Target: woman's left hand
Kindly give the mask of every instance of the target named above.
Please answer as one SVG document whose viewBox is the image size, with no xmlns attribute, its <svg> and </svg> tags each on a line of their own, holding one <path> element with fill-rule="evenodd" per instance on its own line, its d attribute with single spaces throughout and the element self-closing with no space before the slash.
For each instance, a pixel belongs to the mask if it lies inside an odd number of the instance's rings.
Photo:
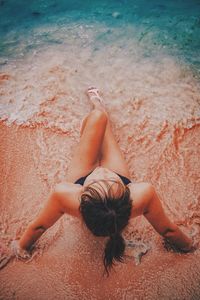
<svg viewBox="0 0 200 300">
<path fill-rule="evenodd" d="M 31 257 L 31 253 L 26 250 L 21 248 L 19 244 L 19 241 L 18 240 L 14 240 L 13 242 L 12 240 L 10 247 L 12 252 L 14 256 L 21 260 L 23 260 L 30 259 Z"/>
</svg>

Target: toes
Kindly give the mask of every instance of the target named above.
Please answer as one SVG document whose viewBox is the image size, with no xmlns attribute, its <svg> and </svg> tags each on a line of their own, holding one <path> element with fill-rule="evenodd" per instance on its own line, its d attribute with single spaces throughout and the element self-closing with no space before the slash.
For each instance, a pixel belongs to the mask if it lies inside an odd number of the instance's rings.
<svg viewBox="0 0 200 300">
<path fill-rule="evenodd" d="M 95 87 L 89 87 L 87 91 L 87 94 L 94 105 L 95 107 L 95 105 L 99 105 L 99 104 L 105 108 L 104 102 L 100 95 L 99 90 Z"/>
<path fill-rule="evenodd" d="M 89 89 L 88 87 L 88 91 L 87 89 L 88 94 L 92 93 L 96 95 L 100 92 L 99 91 L 96 87 L 90 87 Z"/>
<path fill-rule="evenodd" d="M 97 90 L 97 88 L 93 86 L 91 87 L 89 87 L 88 90 L 89 91 L 94 89 Z"/>
</svg>

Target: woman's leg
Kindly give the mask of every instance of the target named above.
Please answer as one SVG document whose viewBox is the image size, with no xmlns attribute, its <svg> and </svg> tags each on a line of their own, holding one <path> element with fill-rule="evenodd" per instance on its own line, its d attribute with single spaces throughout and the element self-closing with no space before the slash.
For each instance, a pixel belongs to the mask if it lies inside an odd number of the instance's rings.
<svg viewBox="0 0 200 300">
<path fill-rule="evenodd" d="M 118 144 L 115 138 L 111 128 L 111 124 L 109 119 L 108 119 L 105 132 L 102 146 L 101 150 L 101 154 L 100 165 L 109 169 L 119 174 L 127 177 L 130 178 L 130 172 L 129 174 L 128 166 L 125 160 Z"/>
<path fill-rule="evenodd" d="M 99 160 L 101 147 L 105 132 L 107 120 L 107 114 L 101 110 L 95 108 L 87 117 L 87 122 L 83 125 L 85 125 L 84 130 L 81 135 L 79 144 L 75 147 L 77 147 L 74 153 L 68 170 L 67 181 L 72 182 L 76 181 L 79 178 L 86 175 L 90 172 L 97 166 L 99 165 Z"/>
<path fill-rule="evenodd" d="M 101 151 L 100 160 L 99 164 L 104 167 L 108 168 L 113 171 L 122 175 L 130 178 L 130 175 L 127 164 L 123 156 L 119 146 L 115 139 L 114 135 L 112 131 L 111 124 L 107 113 L 103 104 L 103 100 L 100 96 L 97 90 L 94 90 L 94 92 L 92 95 L 92 89 L 91 91 L 88 95 L 94 107 L 97 107 L 103 111 L 107 114 L 107 123 L 105 132 L 102 144 Z M 81 135 L 84 131 L 85 127 L 87 123 L 87 117 L 86 117 L 83 122 L 81 130 Z M 98 101 L 98 97 L 100 100 L 102 101 Z"/>
</svg>

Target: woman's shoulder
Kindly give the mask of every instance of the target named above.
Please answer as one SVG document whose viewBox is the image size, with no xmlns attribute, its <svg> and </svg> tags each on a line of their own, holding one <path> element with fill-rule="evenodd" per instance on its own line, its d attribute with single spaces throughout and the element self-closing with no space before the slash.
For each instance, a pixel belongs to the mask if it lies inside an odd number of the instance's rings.
<svg viewBox="0 0 200 300">
<path fill-rule="evenodd" d="M 152 189 L 152 184 L 148 182 L 141 182 L 137 183 L 132 183 L 128 184 L 128 187 L 130 191 L 130 197 L 132 201 L 132 207 L 131 218 L 133 218 L 144 214 Z"/>
<path fill-rule="evenodd" d="M 79 217 L 80 213 L 79 214 L 80 198 L 81 194 L 83 191 L 83 186 L 79 185 L 69 182 L 61 182 L 54 187 L 54 191 L 57 195 L 57 196 L 60 200 L 63 208 L 65 212 L 71 215 Z"/>
</svg>

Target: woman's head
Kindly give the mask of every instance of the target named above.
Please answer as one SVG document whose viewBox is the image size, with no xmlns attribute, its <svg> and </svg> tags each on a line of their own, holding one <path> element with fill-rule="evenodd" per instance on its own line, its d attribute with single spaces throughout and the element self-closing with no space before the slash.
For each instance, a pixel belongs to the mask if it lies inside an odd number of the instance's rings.
<svg viewBox="0 0 200 300">
<path fill-rule="evenodd" d="M 96 181 L 85 188 L 85 189 L 81 196 L 80 211 L 84 221 L 89 230 L 96 236 L 108 236 L 109 240 L 107 241 L 104 256 L 104 265 L 107 273 L 112 266 L 114 262 L 114 260 L 118 261 L 122 261 L 125 248 L 125 243 L 123 238 L 121 235 L 121 231 L 125 228 L 128 223 L 131 212 L 131 208 L 130 191 L 128 187 L 123 185 L 119 182 L 114 182 L 111 184 L 104 180 Z"/>
</svg>

